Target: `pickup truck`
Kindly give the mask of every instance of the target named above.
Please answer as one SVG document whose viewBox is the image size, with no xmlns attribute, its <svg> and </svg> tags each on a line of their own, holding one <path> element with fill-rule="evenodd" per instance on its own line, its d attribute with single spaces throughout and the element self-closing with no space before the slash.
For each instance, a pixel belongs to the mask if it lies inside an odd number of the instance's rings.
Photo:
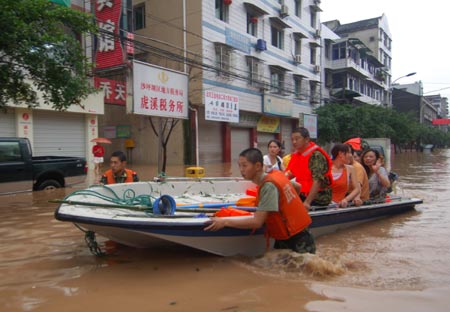
<svg viewBox="0 0 450 312">
<path fill-rule="evenodd" d="M 87 173 L 86 158 L 78 157 L 48 156 L 33 157 L 30 143 L 27 138 L 4 138 L 0 137 L 0 195 L 37 190 L 47 190 L 64 187 L 85 181 Z"/>
</svg>

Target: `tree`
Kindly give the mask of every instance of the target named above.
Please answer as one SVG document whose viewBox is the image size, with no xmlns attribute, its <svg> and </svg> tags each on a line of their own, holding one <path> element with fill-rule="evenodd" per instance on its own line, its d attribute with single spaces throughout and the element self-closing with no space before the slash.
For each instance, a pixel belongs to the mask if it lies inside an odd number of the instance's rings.
<svg viewBox="0 0 450 312">
<path fill-rule="evenodd" d="M 44 103 L 49 104 L 56 110 L 65 110 L 71 105 L 80 105 L 81 100 L 85 98 L 94 91 L 89 82 L 89 75 L 92 68 L 84 54 L 80 43 L 76 38 L 82 34 L 95 32 L 96 28 L 93 18 L 88 14 L 59 5 L 54 4 L 47 0 L 0 0 L 0 28 L 2 33 L 0 41 L 0 109 L 5 109 L 9 101 L 16 104 L 25 104 L 32 108 L 38 105 L 38 91 L 41 92 Z"/>
<path fill-rule="evenodd" d="M 167 145 L 171 136 L 172 132 L 178 123 L 179 123 L 180 119 L 172 118 L 159 118 L 159 124 L 161 132 L 157 130 L 154 122 L 152 117 L 148 117 L 150 124 L 155 135 L 160 139 L 162 146 L 163 151 L 161 172 L 158 174 L 163 174 L 166 172 L 167 158 Z M 161 138 L 160 136 L 161 133 Z"/>
</svg>

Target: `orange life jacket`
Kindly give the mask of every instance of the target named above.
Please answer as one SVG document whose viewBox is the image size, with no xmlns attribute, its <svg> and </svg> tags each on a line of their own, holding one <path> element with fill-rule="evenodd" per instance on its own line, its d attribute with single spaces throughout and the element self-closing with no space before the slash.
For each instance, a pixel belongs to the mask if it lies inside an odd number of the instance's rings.
<svg viewBox="0 0 450 312">
<path fill-rule="evenodd" d="M 339 178 L 333 181 L 332 192 L 332 201 L 336 203 L 338 203 L 344 199 L 349 190 L 348 175 L 346 166 L 344 165 L 341 175 Z"/>
<path fill-rule="evenodd" d="M 104 174 L 104 175 L 107 179 L 107 184 L 115 184 L 116 182 L 114 176 L 114 175 L 111 169 L 108 169 Z M 124 182 L 124 183 L 128 183 L 133 182 L 133 175 L 137 174 L 133 171 L 128 169 L 124 169 L 126 173 L 127 176 Z"/>
<path fill-rule="evenodd" d="M 277 187 L 279 194 L 279 212 L 269 212 L 266 221 L 266 234 L 271 237 L 277 240 L 285 240 L 302 231 L 310 225 L 312 221 L 300 198 L 291 183 L 281 171 L 275 170 L 264 177 L 262 184 L 269 182 L 273 183 Z M 259 202 L 260 191 L 261 187 L 258 189 L 257 202 Z"/>
<path fill-rule="evenodd" d="M 292 173 L 295 177 L 297 182 L 301 184 L 301 192 L 308 196 L 313 183 L 312 174 L 309 168 L 309 161 L 313 152 L 318 151 L 322 153 L 327 160 L 328 170 L 325 174 L 325 178 L 326 176 L 331 186 L 333 180 L 331 171 L 332 165 L 331 159 L 327 153 L 320 147 L 313 142 L 309 142 L 309 143 L 305 150 L 301 153 L 297 152 L 293 154 L 288 168 Z M 319 191 L 323 190 L 323 188 L 320 188 Z"/>
</svg>

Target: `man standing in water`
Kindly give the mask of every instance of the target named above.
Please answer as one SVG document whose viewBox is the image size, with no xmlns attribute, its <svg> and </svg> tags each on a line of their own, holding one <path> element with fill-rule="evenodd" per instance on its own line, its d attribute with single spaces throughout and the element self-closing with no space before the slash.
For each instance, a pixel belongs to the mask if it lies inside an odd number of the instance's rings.
<svg viewBox="0 0 450 312">
<path fill-rule="evenodd" d="M 266 227 L 267 235 L 275 239 L 274 249 L 290 249 L 299 253 L 315 253 L 315 245 L 314 240 L 308 229 L 311 219 L 300 198 L 291 183 L 281 171 L 275 170 L 270 173 L 266 174 L 263 168 L 263 156 L 260 150 L 255 148 L 250 148 L 240 152 L 239 163 L 239 167 L 242 177 L 258 185 L 258 193 L 256 198 L 257 204 L 257 209 L 252 218 L 244 219 L 223 218 L 215 217 L 211 219 L 211 223 L 204 229 L 208 231 L 216 231 L 226 227 L 231 227 L 243 229 L 255 229 L 260 228 L 266 222 Z"/>
<path fill-rule="evenodd" d="M 100 181 L 101 184 L 128 183 L 126 182 L 138 182 L 139 180 L 137 173 L 131 170 L 126 168 L 126 158 L 125 154 L 121 151 L 116 151 L 112 153 L 110 160 L 110 169 L 103 174 Z"/>
</svg>

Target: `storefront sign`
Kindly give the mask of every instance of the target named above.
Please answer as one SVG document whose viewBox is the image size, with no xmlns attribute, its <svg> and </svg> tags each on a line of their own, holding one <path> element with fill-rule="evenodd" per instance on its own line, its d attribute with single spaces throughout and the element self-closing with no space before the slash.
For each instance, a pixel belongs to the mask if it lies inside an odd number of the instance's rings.
<svg viewBox="0 0 450 312">
<path fill-rule="evenodd" d="M 164 68 L 154 66 L 138 61 L 133 61 L 133 112 L 136 114 L 155 116 L 188 119 L 188 76 L 183 73 L 177 72 Z"/>
<path fill-rule="evenodd" d="M 103 129 L 103 137 L 110 139 L 116 138 L 116 126 L 105 126 Z"/>
<path fill-rule="evenodd" d="M 95 14 L 97 19 L 99 30 L 97 38 L 96 65 L 97 68 L 104 68 L 111 67 L 123 64 L 124 60 L 122 47 L 119 38 L 120 20 L 122 5 L 122 0 L 95 0 Z"/>
<path fill-rule="evenodd" d="M 280 116 L 285 116 L 292 117 L 293 107 L 293 105 L 292 100 L 287 99 L 282 97 L 278 97 L 270 94 L 264 94 L 263 97 L 263 113 Z"/>
<path fill-rule="evenodd" d="M 257 124 L 257 131 L 260 132 L 279 133 L 280 131 L 280 120 L 278 117 L 262 116 L 261 116 Z"/>
<path fill-rule="evenodd" d="M 126 83 L 124 82 L 102 78 L 94 77 L 94 83 L 95 87 L 103 90 L 104 94 L 104 103 L 107 104 L 126 105 Z"/>
<path fill-rule="evenodd" d="M 317 115 L 313 114 L 308 114 L 300 113 L 299 116 L 299 126 L 305 127 L 309 132 L 310 134 L 310 138 L 315 139 L 317 139 L 318 135 L 317 130 Z"/>
<path fill-rule="evenodd" d="M 237 96 L 219 92 L 211 91 L 205 91 L 205 119 L 209 120 L 227 122 L 239 123 L 239 97 Z"/>
</svg>

